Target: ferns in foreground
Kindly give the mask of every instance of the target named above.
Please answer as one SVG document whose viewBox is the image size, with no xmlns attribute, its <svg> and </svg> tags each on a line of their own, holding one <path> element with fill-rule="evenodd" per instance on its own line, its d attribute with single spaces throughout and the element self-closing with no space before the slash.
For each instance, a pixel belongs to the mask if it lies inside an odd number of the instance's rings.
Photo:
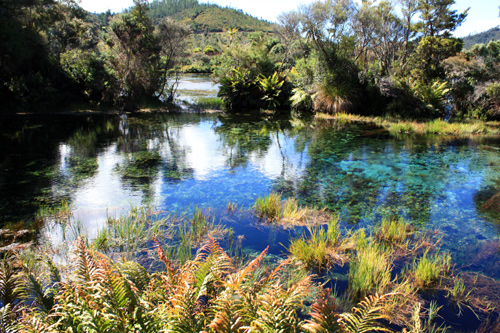
<svg viewBox="0 0 500 333">
<path fill-rule="evenodd" d="M 179 267 L 174 266 L 166 256 L 158 241 L 157 246 L 159 258 L 166 266 L 165 272 L 148 273 L 140 264 L 133 262 L 113 262 L 102 254 L 90 250 L 83 239 L 78 239 L 75 248 L 74 274 L 59 283 L 50 308 L 39 302 L 40 311 L 25 311 L 14 320 L 11 301 L 0 309 L 1 332 L 69 332 L 208 332 L 233 333 L 254 331 L 267 332 L 301 332 L 305 329 L 310 332 L 329 332 L 328 327 L 342 328 L 340 317 L 336 312 L 329 314 L 325 312 L 336 307 L 329 295 L 322 293 L 312 307 L 311 321 L 304 321 L 304 304 L 313 303 L 316 294 L 322 288 L 313 282 L 311 276 L 301 276 L 295 273 L 289 276 L 285 268 L 289 266 L 289 260 L 285 260 L 273 269 L 264 268 L 263 264 L 267 249 L 241 269 L 236 268 L 229 257 L 216 241 L 211 239 L 202 246 L 193 260 L 188 261 Z M 45 283 L 37 277 L 37 286 L 27 286 L 32 291 L 37 288 L 46 293 L 54 285 Z M 3 267 L 1 273 L 4 278 L 9 271 Z M 36 278 L 24 275 L 25 282 Z M 53 273 L 52 279 L 57 279 L 58 274 Z M 321 326 L 328 330 L 316 330 Z"/>
</svg>

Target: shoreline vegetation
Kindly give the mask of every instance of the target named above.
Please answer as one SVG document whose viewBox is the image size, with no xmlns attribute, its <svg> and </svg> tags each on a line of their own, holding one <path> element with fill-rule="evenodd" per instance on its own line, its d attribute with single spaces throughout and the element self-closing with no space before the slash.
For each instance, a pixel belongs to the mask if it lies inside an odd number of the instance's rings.
<svg viewBox="0 0 500 333">
<path fill-rule="evenodd" d="M 38 216 L 47 223 L 64 230 L 64 242 L 58 245 L 42 244 L 17 253 L 8 251 L 0 262 L 0 321 L 6 332 L 66 332 L 69 328 L 74 332 L 100 331 L 132 332 L 158 332 L 164 330 L 176 332 L 244 332 L 248 330 L 275 332 L 359 332 L 360 327 L 376 332 L 443 332 L 454 327 L 453 321 L 440 319 L 441 308 L 451 306 L 456 313 L 455 322 L 462 316 L 475 316 L 478 325 L 494 331 L 500 323 L 491 319 L 500 306 L 500 297 L 490 294 L 490 288 L 499 288 L 498 283 L 480 275 L 456 271 L 451 256 L 439 248 L 440 239 L 434 231 L 419 230 L 400 218 L 384 218 L 375 228 L 352 230 L 342 228 L 338 215 L 299 206 L 294 198 L 283 199 L 279 193 L 256 199 L 254 207 L 245 210 L 229 202 L 226 208 L 226 214 L 251 213 L 264 225 L 278 227 L 282 225 L 307 225 L 303 233 L 296 233 L 280 257 L 269 257 L 267 248 L 258 253 L 245 252 L 241 244 L 244 235 L 234 235 L 231 229 L 218 224 L 212 211 L 195 208 L 179 216 L 164 216 L 146 208 L 133 208 L 128 215 L 109 219 L 105 227 L 92 239 L 87 236 L 67 205 L 55 210 L 45 209 Z M 332 279 L 330 273 L 344 271 Z"/>
<path fill-rule="evenodd" d="M 201 4 L 196 0 L 134 1 L 134 6 L 121 13 L 88 14 L 73 0 L 64 2 L 35 0 L 31 3 L 10 2 L 1 15 L 0 30 L 8 36 L 0 46 L 8 51 L 0 67 L 2 113 L 24 112 L 34 105 L 38 111 L 61 109 L 72 103 L 93 106 L 98 109 L 116 108 L 124 112 L 137 110 L 142 104 L 154 105 L 150 109 L 169 108 L 175 99 L 179 76 L 183 72 L 210 73 L 213 80 L 220 84 L 219 98 L 197 102 L 200 108 L 221 109 L 236 113 L 252 110 L 269 110 L 276 113 L 304 112 L 349 113 L 364 116 L 385 115 L 399 119 L 437 119 L 449 117 L 454 120 L 465 119 L 498 120 L 500 116 L 499 54 L 500 42 L 494 41 L 464 49 L 462 39 L 453 37 L 453 32 L 467 19 L 467 10 L 461 13 L 452 9 L 454 1 L 420 0 L 404 2 L 399 9 L 389 2 L 356 4 L 350 0 L 318 1 L 280 16 L 275 24 L 260 21 L 234 9 Z M 420 130 L 418 125 L 405 125 L 400 125 L 399 132 L 435 132 L 440 129 Z M 471 126 L 466 132 L 488 132 L 477 125 Z M 450 134 L 464 130 L 447 128 Z M 234 18 L 231 24 L 225 16 Z"/>
<path fill-rule="evenodd" d="M 363 116 L 346 113 L 330 114 L 322 113 L 315 114 L 316 119 L 334 120 L 344 122 L 353 122 L 372 123 L 386 129 L 391 133 L 396 134 L 407 134 L 455 136 L 495 135 L 500 135 L 500 122 L 496 121 L 486 121 L 476 120 L 465 122 L 450 122 L 439 119 L 425 121 L 413 120 L 401 120 L 389 117 Z"/>
</svg>

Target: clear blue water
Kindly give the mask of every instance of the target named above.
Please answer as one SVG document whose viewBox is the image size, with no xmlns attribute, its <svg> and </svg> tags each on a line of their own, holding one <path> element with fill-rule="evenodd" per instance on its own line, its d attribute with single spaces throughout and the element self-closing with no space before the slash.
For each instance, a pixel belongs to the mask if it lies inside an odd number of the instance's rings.
<svg viewBox="0 0 500 333">
<path fill-rule="evenodd" d="M 499 219 L 480 210 L 482 203 L 500 190 L 500 140 L 496 138 L 466 139 L 446 139 L 433 137 L 395 138 L 376 126 L 302 121 L 291 119 L 273 120 L 205 114 L 184 113 L 180 114 L 153 114 L 124 117 L 116 116 L 69 115 L 53 116 L 18 116 L 4 120 L 1 141 L 0 166 L 1 224 L 12 224 L 31 220 L 39 206 L 63 200 L 70 202 L 77 217 L 91 235 L 106 222 L 106 216 L 124 214 L 130 207 L 149 204 L 162 211 L 179 213 L 196 206 L 222 212 L 229 201 L 250 209 L 257 197 L 274 191 L 299 198 L 300 203 L 341 212 L 342 221 L 347 228 L 370 227 L 377 224 L 383 216 L 402 215 L 415 225 L 434 230 L 443 237 L 443 249 L 451 251 L 458 266 L 500 277 L 498 249 Z M 270 243 L 272 252 L 278 254 L 284 251 L 290 231 L 261 225 L 247 214 L 222 217 L 222 221 L 234 229 L 236 235 L 244 235 L 244 245 L 260 251 Z M 143 175 L 134 170 L 130 175 L 123 171 L 132 164 L 134 155 L 145 151 L 157 153 L 158 161 Z"/>
</svg>

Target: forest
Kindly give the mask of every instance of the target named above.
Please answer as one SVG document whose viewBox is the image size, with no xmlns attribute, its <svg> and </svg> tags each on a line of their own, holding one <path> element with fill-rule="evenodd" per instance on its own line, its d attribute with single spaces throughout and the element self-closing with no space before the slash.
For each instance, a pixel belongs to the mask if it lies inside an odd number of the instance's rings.
<svg viewBox="0 0 500 333">
<path fill-rule="evenodd" d="M 249 17 L 238 11 L 211 5 L 201 5 L 194 1 L 136 1 L 135 6 L 120 14 L 104 13 L 96 15 L 85 12 L 74 1 L 32 0 L 18 1 L 2 0 L 1 25 L 2 60 L 0 69 L 2 112 L 16 112 L 34 106 L 39 110 L 49 110 L 62 105 L 89 105 L 133 111 L 145 105 L 160 105 L 173 101 L 177 74 L 181 72 L 208 72 L 221 86 L 220 96 L 227 110 L 282 110 L 318 111 L 328 113 L 346 112 L 364 115 L 387 115 L 404 118 L 496 119 L 500 105 L 499 67 L 499 43 L 477 44 L 465 51 L 462 39 L 454 38 L 452 32 L 467 18 L 467 11 L 459 13 L 451 9 L 454 0 L 406 0 L 396 4 L 386 1 L 377 4 L 367 1 L 358 5 L 349 0 L 319 1 L 280 16 L 277 24 L 249 25 Z M 218 28 L 211 22 L 196 20 L 204 16 L 219 22 Z M 220 13 L 225 13 L 232 18 L 220 23 Z"/>
</svg>

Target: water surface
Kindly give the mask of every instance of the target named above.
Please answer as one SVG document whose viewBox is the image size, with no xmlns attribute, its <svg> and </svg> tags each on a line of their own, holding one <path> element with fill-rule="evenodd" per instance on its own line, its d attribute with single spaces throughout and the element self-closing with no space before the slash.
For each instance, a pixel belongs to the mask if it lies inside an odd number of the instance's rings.
<svg viewBox="0 0 500 333">
<path fill-rule="evenodd" d="M 257 198 L 273 191 L 297 197 L 300 203 L 339 212 L 346 228 L 373 227 L 385 216 L 402 216 L 416 226 L 433 230 L 443 238 L 443 248 L 451 252 L 456 264 L 463 269 L 482 272 L 494 277 L 500 277 L 498 246 L 499 218 L 483 211 L 481 205 L 500 190 L 500 139 L 483 137 L 466 139 L 429 137 L 394 137 L 384 130 L 373 125 L 313 121 L 302 119 L 187 113 L 164 113 L 121 116 L 92 114 L 3 116 L 0 120 L 0 226 L 30 226 L 39 208 L 67 201 L 87 232 L 92 236 L 106 223 L 107 217 L 124 214 L 133 207 L 149 205 L 167 213 L 180 213 L 198 207 L 223 212 L 229 201 L 240 207 L 250 208 Z M 239 235 L 244 235 L 244 246 L 260 251 L 270 244 L 272 254 L 282 254 L 292 231 L 260 224 L 248 214 L 237 216 L 220 213 L 219 217 Z M 187 76 L 181 81 L 179 92 L 185 101 L 192 102 L 198 96 L 215 96 L 218 88 L 206 76 Z"/>
<path fill-rule="evenodd" d="M 354 228 L 375 226 L 383 216 L 402 215 L 415 225 L 435 230 L 443 236 L 443 247 L 452 252 L 457 264 L 467 269 L 479 271 L 498 277 L 498 220 L 480 209 L 481 204 L 500 189 L 500 140 L 495 138 L 469 139 L 445 139 L 433 137 L 395 138 L 382 129 L 369 125 L 322 123 L 293 119 L 255 119 L 251 117 L 228 117 L 220 114 L 166 113 L 131 116 L 93 115 L 21 115 L 2 119 L 0 162 L 0 217 L 2 225 L 28 222 L 41 206 L 66 200 L 70 202 L 76 216 L 92 236 L 105 222 L 107 216 L 124 213 L 132 207 L 148 204 L 166 212 L 182 212 L 195 206 L 223 210 L 229 201 L 250 209 L 257 197 L 274 191 L 298 198 L 301 203 L 340 212 L 345 226 Z M 236 233 L 245 235 L 244 245 L 260 250 L 270 242 L 275 253 L 282 253 L 290 232 L 258 225 L 255 221 L 226 219 Z"/>
</svg>

